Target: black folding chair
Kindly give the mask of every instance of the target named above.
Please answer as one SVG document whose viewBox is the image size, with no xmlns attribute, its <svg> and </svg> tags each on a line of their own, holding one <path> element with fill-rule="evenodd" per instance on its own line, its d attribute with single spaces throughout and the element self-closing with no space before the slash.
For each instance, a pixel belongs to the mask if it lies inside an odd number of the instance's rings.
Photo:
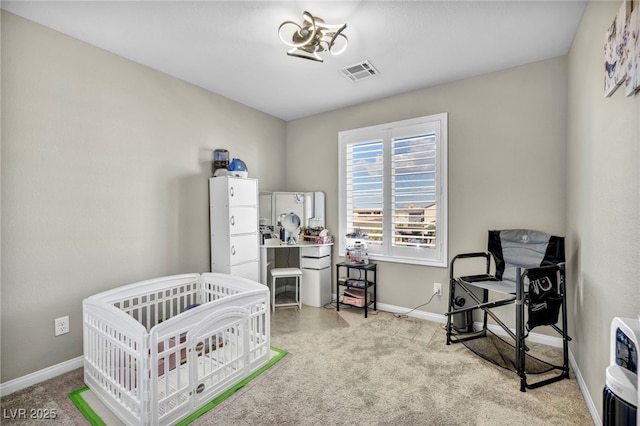
<svg viewBox="0 0 640 426">
<path fill-rule="evenodd" d="M 513 339 L 515 350 L 515 369 L 521 380 L 520 391 L 535 388 L 569 377 L 568 344 L 566 304 L 564 238 L 550 235 L 540 231 L 521 229 L 489 230 L 487 252 L 462 253 L 454 257 L 450 264 L 450 286 L 446 328 L 447 344 L 486 337 L 489 316 Z M 560 371 L 558 375 L 533 383 L 528 383 L 525 368 L 525 354 L 529 349 L 525 343 L 529 331 L 540 325 L 548 325 L 562 336 L 563 356 L 563 365 L 551 365 L 552 369 Z M 484 258 L 484 272 L 474 275 L 456 276 L 455 267 L 462 259 Z M 515 303 L 515 333 L 504 323 L 492 309 Z M 473 313 L 476 309 L 484 312 L 481 330 L 474 330 Z M 501 294 L 499 299 L 489 300 L 489 291 Z M 494 274 L 491 273 L 491 258 L 494 265 Z"/>
</svg>

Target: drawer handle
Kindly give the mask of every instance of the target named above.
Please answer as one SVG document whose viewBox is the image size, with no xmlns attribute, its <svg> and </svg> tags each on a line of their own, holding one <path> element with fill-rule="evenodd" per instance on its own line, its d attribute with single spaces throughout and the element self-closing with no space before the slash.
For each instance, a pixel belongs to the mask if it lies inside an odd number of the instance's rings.
<svg viewBox="0 0 640 426">
<path fill-rule="evenodd" d="M 234 187 L 232 187 L 234 186 L 230 187 L 229 192 L 230 196 L 233 197 L 234 195 Z"/>
<path fill-rule="evenodd" d="M 232 215 L 230 219 L 230 223 L 233 227 L 235 224 L 235 217 L 233 216 Z"/>
<path fill-rule="evenodd" d="M 199 394 L 203 392 L 205 388 L 205 385 L 202 383 L 198 385 L 196 389 L 196 393 Z"/>
<path fill-rule="evenodd" d="M 235 246 L 232 246 L 231 249 L 231 254 L 234 255 L 236 254 L 236 251 Z"/>
<path fill-rule="evenodd" d="M 196 352 L 200 353 L 201 352 L 203 351 L 204 347 L 204 343 L 202 342 L 198 342 L 195 348 Z"/>
</svg>

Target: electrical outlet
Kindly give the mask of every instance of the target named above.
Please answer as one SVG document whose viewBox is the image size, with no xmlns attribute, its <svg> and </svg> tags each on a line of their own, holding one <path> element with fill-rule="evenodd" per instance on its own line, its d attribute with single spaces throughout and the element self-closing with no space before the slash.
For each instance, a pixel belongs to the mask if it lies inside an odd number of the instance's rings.
<svg viewBox="0 0 640 426">
<path fill-rule="evenodd" d="M 69 333 L 69 318 L 70 317 L 66 316 L 64 317 L 58 318 L 54 320 L 54 336 L 58 336 L 64 334 Z"/>
<path fill-rule="evenodd" d="M 434 294 L 441 296 L 442 294 L 442 284 L 440 283 L 434 283 Z"/>
</svg>

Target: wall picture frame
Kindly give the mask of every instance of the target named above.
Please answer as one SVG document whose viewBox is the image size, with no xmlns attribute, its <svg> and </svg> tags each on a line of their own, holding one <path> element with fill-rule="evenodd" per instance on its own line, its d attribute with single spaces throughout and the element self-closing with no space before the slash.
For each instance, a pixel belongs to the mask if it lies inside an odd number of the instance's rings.
<svg viewBox="0 0 640 426">
<path fill-rule="evenodd" d="M 640 8 L 637 3 L 636 6 L 629 16 L 627 23 L 628 33 L 626 46 L 628 53 L 627 74 L 625 84 L 625 90 L 626 96 L 632 96 L 640 90 Z"/>
<path fill-rule="evenodd" d="M 604 89 L 605 97 L 610 97 L 622 83 L 626 81 L 629 53 L 627 46 L 628 34 L 628 19 L 631 14 L 632 0 L 624 0 L 621 5 L 613 21 L 605 33 L 604 42 Z"/>
</svg>

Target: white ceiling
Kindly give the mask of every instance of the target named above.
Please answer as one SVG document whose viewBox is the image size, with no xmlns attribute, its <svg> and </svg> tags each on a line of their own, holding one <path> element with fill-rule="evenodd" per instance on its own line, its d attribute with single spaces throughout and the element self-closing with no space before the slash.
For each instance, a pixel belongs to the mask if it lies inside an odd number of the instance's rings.
<svg viewBox="0 0 640 426">
<path fill-rule="evenodd" d="M 299 1 L 2 1 L 2 8 L 96 46 L 285 120 L 290 120 L 400 93 L 457 80 L 566 54 L 569 50 L 585 6 L 585 1 L 378 1 Z M 329 23 L 347 24 L 348 50 L 340 56 L 330 56 L 322 63 L 286 56 L 287 47 L 278 39 L 277 29 L 284 20 L 301 21 L 305 9 Z M 340 69 L 368 59 L 380 73 L 378 77 L 352 82 L 340 74 Z"/>
</svg>

